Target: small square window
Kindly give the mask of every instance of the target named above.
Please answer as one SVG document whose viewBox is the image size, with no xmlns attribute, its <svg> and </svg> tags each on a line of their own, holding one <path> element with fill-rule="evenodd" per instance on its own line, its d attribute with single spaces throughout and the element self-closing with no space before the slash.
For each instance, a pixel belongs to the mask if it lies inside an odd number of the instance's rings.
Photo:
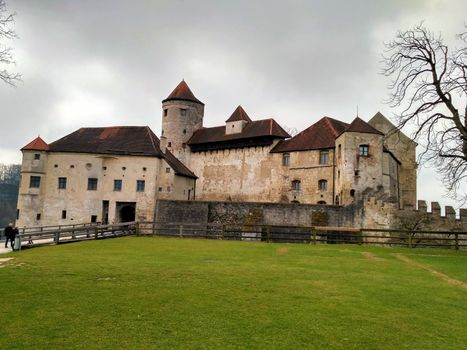
<svg viewBox="0 0 467 350">
<path fill-rule="evenodd" d="M 67 178 L 65 177 L 59 177 L 58 180 L 58 189 L 66 189 L 67 185 Z"/>
<path fill-rule="evenodd" d="M 142 170 L 145 171 L 148 169 L 145 167 L 143 167 Z"/>
<path fill-rule="evenodd" d="M 171 192 L 171 188 L 169 185 L 167 188 L 167 192 Z"/>
<path fill-rule="evenodd" d="M 97 178 L 88 178 L 88 185 L 87 190 L 91 190 L 93 191 L 97 190 L 97 186 L 98 180 Z"/>
<path fill-rule="evenodd" d="M 168 114 L 168 109 L 164 109 L 163 112 L 164 112 L 164 116 L 165 118 Z"/>
<path fill-rule="evenodd" d="M 137 184 L 136 189 L 137 192 L 144 192 L 145 190 L 145 180 L 137 180 Z"/>
<path fill-rule="evenodd" d="M 301 187 L 301 181 L 299 180 L 296 180 L 292 181 L 292 190 L 296 191 L 300 191 Z"/>
<path fill-rule="evenodd" d="M 327 189 L 327 180 L 321 179 L 323 180 L 319 180 L 318 184 L 319 186 L 319 190 L 322 191 L 326 191 Z"/>
<path fill-rule="evenodd" d="M 159 187 L 158 190 L 160 192 L 162 192 L 163 188 L 161 187 Z"/>
<path fill-rule="evenodd" d="M 91 223 L 96 223 L 97 221 L 97 215 L 92 215 L 91 218 Z"/>
<path fill-rule="evenodd" d="M 171 147 L 171 142 L 168 142 L 167 147 Z"/>
<path fill-rule="evenodd" d="M 62 214 L 61 218 L 64 219 L 66 219 L 67 215 L 67 211 L 66 210 L 62 210 Z"/>
<path fill-rule="evenodd" d="M 187 112 L 187 109 L 182 109 L 184 108 L 180 109 L 180 112 L 181 116 L 186 116 Z"/>
<path fill-rule="evenodd" d="M 122 180 L 114 180 L 114 191 L 121 191 L 122 189 Z"/>
<path fill-rule="evenodd" d="M 365 156 L 365 157 L 369 156 L 369 145 L 360 145 L 359 148 L 359 155 L 361 156 Z"/>
<path fill-rule="evenodd" d="M 326 149 L 326 151 L 320 151 L 320 156 L 319 163 L 320 165 L 324 165 L 328 164 L 329 157 L 329 153 Z"/>
<path fill-rule="evenodd" d="M 40 154 L 34 154 L 34 160 L 40 160 Z"/>
<path fill-rule="evenodd" d="M 36 215 L 36 219 L 38 222 L 41 218 L 41 215 L 42 214 L 38 213 Z"/>
<path fill-rule="evenodd" d="M 166 173 L 170 173 L 170 167 L 167 167 L 166 169 Z"/>
<path fill-rule="evenodd" d="M 282 165 L 285 166 L 289 166 L 290 160 L 290 154 L 288 153 L 284 153 L 282 157 Z"/>
<path fill-rule="evenodd" d="M 30 176 L 30 188 L 39 188 L 40 186 L 41 177 L 39 176 Z"/>
</svg>

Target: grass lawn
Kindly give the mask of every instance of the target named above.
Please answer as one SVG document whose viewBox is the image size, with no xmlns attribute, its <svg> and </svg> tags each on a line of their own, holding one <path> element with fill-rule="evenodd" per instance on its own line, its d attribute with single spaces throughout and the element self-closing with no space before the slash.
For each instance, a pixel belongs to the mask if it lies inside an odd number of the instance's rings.
<svg viewBox="0 0 467 350">
<path fill-rule="evenodd" d="M 139 237 L 127 237 L 38 248 L 2 255 L 0 259 L 14 257 L 0 266 L 0 292 L 3 297 L 0 314 L 0 349 L 300 349 L 467 349 L 467 288 L 467 252 L 429 249 L 397 249 L 363 246 L 337 245 L 275 244 L 243 242 Z M 396 257 L 396 252 L 448 276 L 462 284 L 453 284 L 427 270 Z"/>
</svg>

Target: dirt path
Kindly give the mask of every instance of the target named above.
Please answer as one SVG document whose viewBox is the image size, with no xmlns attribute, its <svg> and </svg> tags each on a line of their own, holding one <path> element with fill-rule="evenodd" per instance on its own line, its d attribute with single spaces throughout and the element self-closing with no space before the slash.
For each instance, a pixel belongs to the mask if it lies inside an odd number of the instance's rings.
<svg viewBox="0 0 467 350">
<path fill-rule="evenodd" d="M 452 285 L 457 286 L 467 291 L 467 283 L 465 283 L 459 280 L 452 278 L 449 276 L 436 270 L 429 266 L 416 261 L 398 253 L 394 253 L 390 255 L 392 255 L 396 257 L 398 259 L 405 262 L 410 265 L 415 266 L 419 268 L 430 272 L 434 275 L 440 278 L 448 283 Z"/>
<path fill-rule="evenodd" d="M 1 268 L 5 267 L 5 263 L 15 258 L 0 258 L 0 268 Z"/>
<path fill-rule="evenodd" d="M 370 252 L 361 252 L 362 255 L 368 259 L 372 261 L 385 261 L 385 259 L 377 256 Z"/>
</svg>

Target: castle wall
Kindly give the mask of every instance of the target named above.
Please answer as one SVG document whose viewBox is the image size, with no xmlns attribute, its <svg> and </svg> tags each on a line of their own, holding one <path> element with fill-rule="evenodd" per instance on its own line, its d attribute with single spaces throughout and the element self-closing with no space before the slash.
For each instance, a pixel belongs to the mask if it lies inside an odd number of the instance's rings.
<svg viewBox="0 0 467 350">
<path fill-rule="evenodd" d="M 202 200 L 237 201 L 268 202 L 289 202 L 296 201 L 302 203 L 315 204 L 321 201 L 332 205 L 333 193 L 333 150 L 328 150 L 328 164 L 319 164 L 320 150 L 295 152 L 289 152 L 289 165 L 283 165 L 283 153 L 270 153 L 271 147 L 255 147 L 236 149 L 191 153 L 191 169 L 199 178 L 196 185 L 197 199 Z M 326 181 L 326 189 L 320 189 L 319 183 L 320 179 Z M 299 188 L 293 189 L 292 181 L 300 181 Z"/>
<path fill-rule="evenodd" d="M 73 224 L 91 222 L 91 216 L 96 216 L 96 221 L 104 220 L 103 201 L 109 201 L 108 218 L 109 222 L 119 222 L 119 216 L 117 203 L 136 203 L 136 220 L 151 220 L 154 215 L 154 206 L 156 194 L 156 183 L 160 159 L 151 157 L 120 156 L 116 157 L 90 154 L 66 153 L 49 153 L 42 177 L 39 189 L 29 188 L 29 182 L 27 178 L 22 179 L 18 204 L 20 215 L 17 225 L 22 226 L 39 226 L 63 224 Z M 88 178 L 97 178 L 97 190 L 88 190 Z M 63 177 L 67 179 L 65 189 L 58 189 L 58 177 Z M 145 180 L 145 189 L 141 192 L 136 191 L 137 180 Z M 114 191 L 114 179 L 122 180 L 122 191 Z M 62 218 L 62 213 L 65 209 L 67 218 Z M 37 214 L 41 215 L 40 220 L 36 220 Z M 27 162 L 27 155 L 22 163 Z M 30 204 L 34 202 L 34 208 Z"/>
<path fill-rule="evenodd" d="M 456 218 L 454 210 L 450 207 L 446 207 L 446 215 L 441 217 L 438 203 L 432 203 L 432 211 L 428 213 L 421 200 L 418 211 L 411 208 L 399 209 L 397 203 L 389 203 L 377 200 L 373 197 L 367 197 L 359 201 L 346 206 L 316 205 L 285 203 L 224 202 L 218 201 L 181 201 L 159 200 L 157 206 L 155 220 L 159 222 L 186 223 L 204 224 L 209 223 L 232 225 L 326 226 L 383 229 L 418 230 L 449 230 L 467 232 L 467 209 L 460 209 L 460 218 Z"/>
</svg>

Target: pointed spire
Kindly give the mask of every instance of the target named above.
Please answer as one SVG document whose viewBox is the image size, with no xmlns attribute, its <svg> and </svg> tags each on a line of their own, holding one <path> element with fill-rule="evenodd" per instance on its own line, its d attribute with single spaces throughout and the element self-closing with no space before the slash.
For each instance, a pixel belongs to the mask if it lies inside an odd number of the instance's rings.
<svg viewBox="0 0 467 350">
<path fill-rule="evenodd" d="M 32 150 L 43 151 L 47 151 L 49 148 L 48 144 L 39 136 L 36 138 L 21 149 L 22 151 L 25 150 Z"/>
<path fill-rule="evenodd" d="M 243 106 L 239 105 L 232 114 L 226 121 L 227 122 L 231 122 L 238 121 L 242 120 L 248 122 L 252 122 L 248 115 L 242 107 Z"/>
<path fill-rule="evenodd" d="M 383 135 L 382 133 L 358 117 L 356 117 L 352 122 L 345 130 L 345 132 L 351 132 L 370 133 Z"/>
<path fill-rule="evenodd" d="M 205 105 L 201 101 L 196 98 L 190 89 L 185 81 L 186 80 L 182 80 L 166 99 L 163 100 L 162 103 L 172 100 L 185 100 Z"/>
</svg>

